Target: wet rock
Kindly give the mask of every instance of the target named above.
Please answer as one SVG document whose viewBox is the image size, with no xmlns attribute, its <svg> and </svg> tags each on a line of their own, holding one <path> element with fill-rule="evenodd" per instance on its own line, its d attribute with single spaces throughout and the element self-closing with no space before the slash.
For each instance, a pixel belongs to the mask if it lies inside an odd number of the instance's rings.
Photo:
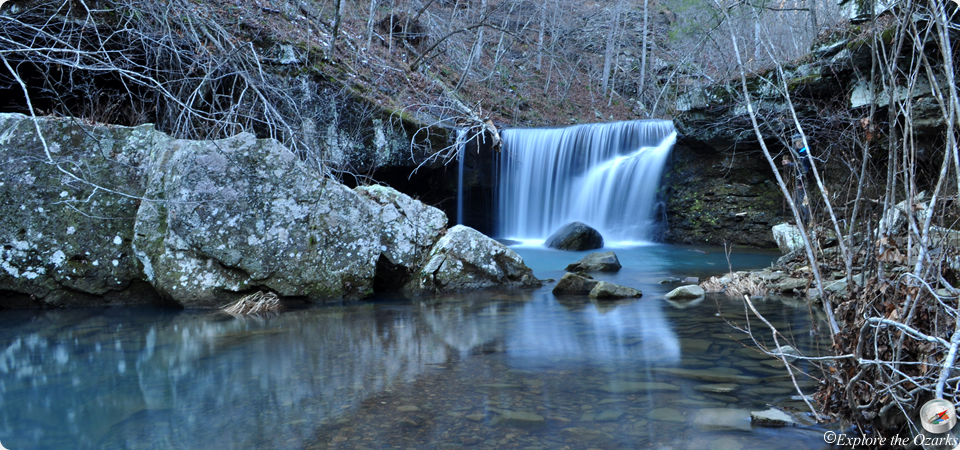
<svg viewBox="0 0 960 450">
<path fill-rule="evenodd" d="M 591 253 L 585 256 L 576 262 L 567 266 L 565 270 L 569 272 L 614 272 L 619 271 L 622 267 L 615 253 L 611 251 L 602 253 L 598 252 Z"/>
<path fill-rule="evenodd" d="M 760 382 L 760 378 L 732 373 L 725 373 L 716 369 L 711 370 L 699 369 L 665 368 L 654 368 L 653 370 L 658 373 L 662 373 L 681 378 L 706 381 L 721 383 L 744 384 L 756 384 Z"/>
<path fill-rule="evenodd" d="M 652 392 L 665 392 L 680 391 L 679 387 L 668 383 L 658 382 L 641 382 L 615 381 L 600 388 L 601 391 L 618 394 L 636 394 Z"/>
<path fill-rule="evenodd" d="M 420 408 L 416 406 L 412 405 L 402 405 L 404 406 L 400 406 L 395 409 L 399 412 L 415 412 L 420 411 Z"/>
<path fill-rule="evenodd" d="M 646 412 L 645 417 L 650 420 L 666 422 L 682 423 L 686 422 L 686 418 L 680 411 L 673 408 L 657 408 Z"/>
<path fill-rule="evenodd" d="M 711 450 L 742 450 L 745 445 L 735 438 L 731 437 L 722 437 L 710 441 L 708 449 Z"/>
<path fill-rule="evenodd" d="M 561 429 L 561 432 L 564 436 L 588 443 L 598 443 L 610 441 L 614 439 L 612 435 L 597 429 L 581 427 L 574 427 L 570 428 Z"/>
<path fill-rule="evenodd" d="M 669 300 L 693 300 L 704 296 L 705 292 L 703 288 L 697 285 L 687 285 L 676 288 L 665 295 L 665 298 Z"/>
<path fill-rule="evenodd" d="M 697 285 L 700 283 L 700 279 L 697 277 L 685 277 L 681 282 L 685 284 L 692 284 Z"/>
<path fill-rule="evenodd" d="M 427 261 L 404 288 L 405 293 L 412 296 L 430 294 L 484 289 L 496 287 L 516 288 L 525 287 L 539 287 L 540 283 L 523 261 L 514 251 L 473 229 L 462 225 L 457 225 L 449 230 L 434 246 L 427 257 Z"/>
<path fill-rule="evenodd" d="M 783 293 L 791 293 L 801 289 L 805 289 L 807 286 L 807 280 L 803 278 L 791 278 L 793 277 L 785 279 L 779 283 L 771 286 L 773 289 L 778 290 Z"/>
<path fill-rule="evenodd" d="M 486 417 L 486 415 L 481 413 L 476 413 L 478 414 L 472 414 L 464 416 L 469 420 L 477 422 L 479 422 L 483 421 Z"/>
<path fill-rule="evenodd" d="M 707 429 L 730 429 L 748 431 L 751 429 L 751 418 L 750 414 L 747 410 L 731 408 L 705 408 L 697 411 L 694 422 L 697 426 Z"/>
<path fill-rule="evenodd" d="M 640 290 L 632 288 L 618 285 L 600 280 L 596 285 L 589 293 L 589 297 L 597 300 L 612 299 L 635 298 L 643 296 Z"/>
<path fill-rule="evenodd" d="M 624 413 L 622 411 L 612 410 L 606 410 L 596 415 L 594 420 L 598 422 L 615 421 L 619 419 Z"/>
<path fill-rule="evenodd" d="M 780 347 L 776 350 L 772 352 L 777 359 L 783 358 L 788 362 L 792 362 L 796 360 L 799 355 L 800 357 L 800 352 L 791 346 L 785 345 Z"/>
<path fill-rule="evenodd" d="M 523 427 L 533 427 L 545 425 L 546 422 L 544 417 L 537 414 L 526 412 L 504 411 L 499 411 L 500 415 L 494 419 L 491 423 L 495 425 L 503 425 Z"/>
<path fill-rule="evenodd" d="M 553 294 L 589 294 L 598 283 L 598 282 L 581 275 L 572 273 L 568 273 L 563 275 L 552 290 Z"/>
<path fill-rule="evenodd" d="M 772 228 L 774 239 L 783 254 L 788 254 L 795 251 L 802 250 L 804 246 L 802 233 L 797 225 L 784 223 L 776 225 Z"/>
<path fill-rule="evenodd" d="M 597 249 L 603 247 L 603 239 L 598 231 L 581 222 L 573 222 L 563 226 L 551 235 L 544 243 L 548 247 L 562 250 L 579 251 Z"/>
<path fill-rule="evenodd" d="M 695 386 L 693 389 L 697 391 L 715 393 L 727 393 L 732 392 L 738 389 L 740 387 L 736 384 L 726 383 L 722 383 L 718 384 L 712 384 Z"/>
<path fill-rule="evenodd" d="M 750 413 L 751 421 L 754 425 L 766 427 L 777 427 L 792 426 L 796 424 L 796 422 L 789 414 L 777 409 L 771 409 L 763 411 L 755 411 Z"/>
</svg>

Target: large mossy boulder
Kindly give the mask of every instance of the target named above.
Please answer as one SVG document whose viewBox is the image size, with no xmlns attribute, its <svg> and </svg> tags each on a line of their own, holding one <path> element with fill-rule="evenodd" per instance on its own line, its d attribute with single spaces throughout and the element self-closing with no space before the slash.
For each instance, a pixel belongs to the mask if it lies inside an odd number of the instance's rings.
<svg viewBox="0 0 960 450">
<path fill-rule="evenodd" d="M 581 222 L 572 222 L 563 226 L 551 235 L 544 243 L 548 247 L 563 250 L 578 251 L 591 250 L 603 247 L 603 239 L 599 232 L 593 228 Z"/>
<path fill-rule="evenodd" d="M 569 272 L 614 272 L 619 271 L 622 267 L 617 257 L 613 251 L 608 252 L 596 252 L 588 254 L 576 262 L 568 265 L 565 270 Z"/>
<path fill-rule="evenodd" d="M 407 295 L 416 296 L 502 287 L 509 288 L 540 286 L 540 282 L 515 251 L 467 226 L 457 225 L 447 231 L 432 248 L 424 264 L 404 287 L 404 291 Z"/>
</svg>

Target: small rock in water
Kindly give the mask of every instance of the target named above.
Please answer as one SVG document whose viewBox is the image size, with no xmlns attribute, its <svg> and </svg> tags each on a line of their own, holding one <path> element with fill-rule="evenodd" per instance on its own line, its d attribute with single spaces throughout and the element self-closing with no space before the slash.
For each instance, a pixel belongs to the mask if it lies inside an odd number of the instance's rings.
<svg viewBox="0 0 960 450">
<path fill-rule="evenodd" d="M 733 429 L 745 431 L 749 431 L 751 427 L 750 413 L 746 410 L 731 408 L 705 408 L 698 411 L 694 421 L 697 426 L 707 429 Z"/>
<path fill-rule="evenodd" d="M 500 411 L 500 415 L 491 422 L 495 425 L 506 425 L 528 427 L 545 425 L 546 422 L 543 416 L 537 414 L 525 412 L 504 411 Z"/>
<path fill-rule="evenodd" d="M 616 272 L 622 267 L 615 253 L 611 252 L 596 252 L 588 254 L 576 262 L 567 266 L 565 270 L 569 272 L 578 272 L 582 271 L 587 272 L 595 271 L 610 272 Z"/>
<path fill-rule="evenodd" d="M 598 422 L 613 421 L 617 420 L 624 414 L 622 411 L 612 410 L 605 410 L 596 416 L 594 420 Z"/>
<path fill-rule="evenodd" d="M 419 410 L 421 409 L 416 406 L 412 405 L 404 405 L 397 408 L 398 413 L 399 412 L 416 412 L 421 411 Z"/>
<path fill-rule="evenodd" d="M 795 425 L 796 421 L 788 414 L 780 410 L 771 408 L 771 409 L 763 411 L 755 411 L 750 413 L 751 421 L 754 425 L 766 427 L 782 427 L 790 425 Z"/>
<path fill-rule="evenodd" d="M 566 428 L 560 431 L 565 436 L 582 441 L 596 443 L 606 441 L 613 441 L 613 436 L 605 432 L 591 428 L 579 427 L 575 427 L 571 428 Z"/>
<path fill-rule="evenodd" d="M 595 299 L 617 299 L 642 297 L 641 291 L 633 288 L 618 285 L 600 280 L 596 285 L 589 293 L 589 297 Z"/>
<path fill-rule="evenodd" d="M 563 226 L 550 236 L 544 244 L 548 247 L 563 250 L 579 251 L 597 249 L 603 247 L 603 239 L 598 231 L 581 222 L 573 222 Z"/>
<path fill-rule="evenodd" d="M 688 285 L 679 287 L 666 294 L 665 298 L 669 300 L 690 300 L 699 298 L 705 295 L 704 289 L 697 285 Z"/>
<path fill-rule="evenodd" d="M 472 421 L 479 422 L 483 421 L 486 417 L 486 415 L 481 413 L 476 413 L 478 414 L 474 414 L 466 415 L 465 417 L 470 420 Z"/>
<path fill-rule="evenodd" d="M 700 283 L 700 279 L 697 277 L 687 277 L 682 280 L 682 283 L 689 284 L 694 284 L 698 285 Z"/>
<path fill-rule="evenodd" d="M 686 422 L 686 419 L 680 411 L 672 408 L 659 408 L 648 411 L 645 416 L 649 420 L 669 422 L 682 423 Z"/>
<path fill-rule="evenodd" d="M 715 393 L 727 393 L 731 392 L 735 390 L 739 387 L 737 384 L 727 383 L 723 383 L 719 384 L 711 384 L 696 386 L 693 389 L 697 391 Z"/>
<path fill-rule="evenodd" d="M 560 279 L 552 291 L 555 294 L 589 294 L 594 287 L 598 284 L 598 282 L 580 275 L 572 273 L 567 273 Z"/>
</svg>

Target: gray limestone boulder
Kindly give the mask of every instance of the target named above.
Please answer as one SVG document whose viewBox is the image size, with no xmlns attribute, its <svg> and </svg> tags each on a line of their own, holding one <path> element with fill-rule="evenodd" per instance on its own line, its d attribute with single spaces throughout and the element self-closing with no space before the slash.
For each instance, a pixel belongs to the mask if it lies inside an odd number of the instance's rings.
<svg viewBox="0 0 960 450">
<path fill-rule="evenodd" d="M 567 266 L 565 270 L 569 272 L 593 272 L 597 271 L 606 272 L 614 272 L 619 271 L 622 267 L 617 257 L 613 251 L 608 252 L 596 252 L 588 254 L 576 262 Z"/>
<path fill-rule="evenodd" d="M 414 296 L 500 287 L 511 288 L 540 286 L 540 282 L 514 251 L 468 226 L 458 225 L 449 230 L 431 249 L 424 264 L 404 287 L 404 291 L 407 295 Z"/>
<path fill-rule="evenodd" d="M 3 212 L 0 216 L 0 292 L 0 308 L 65 306 L 119 303 L 158 303 L 159 298 L 150 286 L 143 281 L 141 265 L 130 246 L 134 236 L 133 220 L 140 200 L 148 148 L 165 143 L 169 138 L 156 132 L 148 125 L 137 127 L 90 127 L 71 119 L 38 118 L 37 125 L 45 141 L 39 139 L 33 120 L 23 114 L 0 114 L 0 208 Z"/>
<path fill-rule="evenodd" d="M 186 307 L 216 307 L 236 298 L 242 291 L 271 290 L 282 296 L 300 296 L 315 300 L 356 299 L 372 294 L 376 263 L 384 250 L 378 225 L 381 221 L 381 205 L 338 183 L 319 177 L 276 140 L 257 140 L 253 135 L 246 133 L 218 141 L 176 141 L 152 149 L 153 164 L 148 169 L 145 197 L 136 215 L 133 247 L 148 280 L 162 295 Z"/>
<path fill-rule="evenodd" d="M 665 295 L 666 300 L 692 300 L 705 296 L 705 290 L 701 287 L 697 285 L 687 285 L 676 288 Z"/>
<path fill-rule="evenodd" d="M 803 240 L 803 235 L 798 226 L 784 223 L 773 226 L 772 230 L 773 236 L 783 254 L 789 254 L 792 252 L 802 250 L 804 245 Z"/>
<path fill-rule="evenodd" d="M 599 282 L 597 281 L 582 275 L 573 273 L 567 273 L 562 276 L 552 290 L 553 294 L 589 294 Z"/>
<path fill-rule="evenodd" d="M 93 125 L 67 118 L 37 118 L 40 140 L 33 120 L 20 114 L 0 114 L 0 145 L 4 149 L 0 171 L 0 235 L 4 243 L 0 253 L 0 307 L 64 306 L 89 304 L 170 302 L 186 307 L 218 307 L 253 290 L 268 290 L 285 297 L 302 297 L 314 301 L 359 299 L 371 295 L 375 287 L 398 291 L 422 266 L 430 274 L 414 279 L 422 291 L 472 290 L 493 287 L 538 286 L 539 282 L 514 252 L 474 231 L 454 228 L 441 246 L 438 242 L 447 222 L 444 213 L 392 189 L 379 186 L 350 189 L 317 173 L 275 140 L 260 140 L 246 133 L 218 141 L 175 140 L 149 126 L 131 127 Z"/>
<path fill-rule="evenodd" d="M 573 222 L 563 226 L 551 235 L 544 243 L 548 247 L 563 250 L 580 251 L 596 249 L 603 247 L 603 239 L 599 232 L 591 227 L 581 222 Z"/>
<path fill-rule="evenodd" d="M 600 280 L 589 292 L 589 297 L 593 299 L 604 300 L 631 298 L 641 297 L 642 295 L 641 291 L 633 288 L 618 285 Z"/>
</svg>

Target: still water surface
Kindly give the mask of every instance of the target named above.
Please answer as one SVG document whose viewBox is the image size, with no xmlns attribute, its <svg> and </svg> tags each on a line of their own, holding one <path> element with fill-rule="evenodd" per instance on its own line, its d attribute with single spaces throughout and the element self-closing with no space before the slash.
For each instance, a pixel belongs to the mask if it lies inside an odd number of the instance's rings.
<svg viewBox="0 0 960 450">
<path fill-rule="evenodd" d="M 728 263 L 722 250 L 653 245 L 615 250 L 625 268 L 618 273 L 596 277 L 643 290 L 642 299 L 596 304 L 583 297 L 553 297 L 550 283 L 540 290 L 456 295 L 425 303 L 386 299 L 366 304 L 293 310 L 269 317 L 238 319 L 216 313 L 137 308 L 0 311 L 0 443 L 12 450 L 41 448 L 234 449 L 273 448 L 677 448 L 730 449 L 825 448 L 822 429 L 812 426 L 773 429 L 750 427 L 749 412 L 770 407 L 802 408 L 788 377 L 775 360 L 751 350 L 753 343 L 727 321 L 745 324 L 742 301 L 713 296 L 692 304 L 669 304 L 662 296 L 678 284 L 660 282 L 670 278 L 725 273 Z M 805 303 L 770 298 L 757 303 L 761 313 L 794 336 L 792 344 L 808 354 L 825 353 L 825 336 L 812 336 L 810 314 Z M 522 247 L 517 250 L 541 278 L 558 278 L 580 254 Z M 734 270 L 767 266 L 776 255 L 762 252 L 732 254 Z M 811 394 L 816 381 L 801 376 L 800 385 Z"/>
</svg>

